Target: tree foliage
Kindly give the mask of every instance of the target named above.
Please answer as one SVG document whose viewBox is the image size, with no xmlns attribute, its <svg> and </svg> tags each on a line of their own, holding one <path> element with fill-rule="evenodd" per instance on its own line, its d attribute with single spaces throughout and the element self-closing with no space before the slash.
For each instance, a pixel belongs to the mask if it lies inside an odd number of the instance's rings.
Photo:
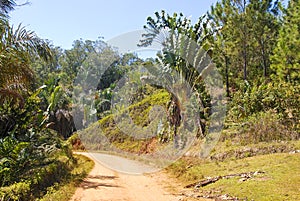
<svg viewBox="0 0 300 201">
<path fill-rule="evenodd" d="M 46 93 L 44 85 L 42 87 L 34 80 L 37 78 L 35 72 L 31 67 L 34 60 L 41 60 L 46 63 L 53 62 L 52 52 L 49 46 L 48 42 L 39 38 L 33 31 L 29 31 L 20 25 L 15 28 L 9 25 L 8 14 L 16 5 L 14 1 L 0 1 L 1 14 L 0 19 L 0 125 L 0 195 L 2 200 L 31 200 L 42 195 L 46 188 L 59 180 L 54 174 L 59 171 L 67 173 L 67 168 L 62 165 L 59 167 L 55 164 L 67 164 L 64 162 L 60 163 L 57 158 L 64 155 L 67 159 L 66 161 L 72 162 L 72 157 L 69 153 L 67 147 L 63 145 L 62 141 L 57 133 L 53 132 L 46 128 L 46 120 L 48 116 L 43 107 L 45 103 L 41 93 Z M 46 170 L 52 169 L 56 169 L 51 173 Z M 18 193 L 13 193 L 8 189 L 12 189 Z M 36 194 L 33 190 L 41 191 Z M 45 180 L 51 177 L 51 180 Z"/>
<path fill-rule="evenodd" d="M 272 0 L 253 0 L 249 1 L 243 0 L 222 0 L 215 4 L 208 13 L 212 28 L 216 33 L 209 40 L 213 50 L 213 59 L 223 76 L 226 83 L 227 95 L 232 98 L 230 104 L 228 115 L 228 122 L 235 122 L 243 124 L 248 121 L 252 121 L 263 113 L 274 114 L 274 118 L 279 118 L 267 122 L 276 122 L 283 125 L 286 131 L 290 135 L 289 139 L 300 137 L 292 133 L 299 132 L 297 124 L 300 115 L 296 112 L 300 108 L 294 104 L 300 99 L 297 94 L 299 79 L 298 80 L 299 58 L 298 48 L 299 38 L 299 19 L 298 15 L 299 5 L 298 1 L 290 1 L 287 9 L 283 8 L 280 1 Z M 256 130 L 250 126 L 249 130 Z M 276 125 L 269 125 L 271 127 Z"/>
<path fill-rule="evenodd" d="M 276 0 L 257 0 L 253 1 L 241 0 L 237 1 L 229 0 L 222 0 L 212 7 L 208 14 L 212 27 L 216 33 L 215 37 L 211 38 L 214 55 L 213 58 L 223 75 L 226 81 L 226 86 L 228 97 L 230 92 L 230 89 L 238 87 L 239 80 L 244 80 L 250 82 L 256 80 L 257 76 L 267 78 L 270 76 L 270 58 L 276 42 L 279 27 L 280 3 Z"/>
<path fill-rule="evenodd" d="M 10 98 L 16 94 L 21 96 L 25 95 L 34 88 L 32 88 L 34 74 L 30 66 L 32 58 L 40 57 L 47 61 L 52 59 L 51 52 L 46 42 L 36 36 L 34 32 L 26 30 L 20 25 L 15 29 L 9 25 L 9 21 L 5 18 L 1 18 L 0 21 L 1 26 L 0 37 L 0 54 L 1 58 L 0 69 L 0 87 L 3 89 L 0 95 L 2 99 L 6 98 Z M 16 95 L 15 98 L 19 98 Z"/>
<path fill-rule="evenodd" d="M 0 2 L 0 6 L 1 14 L 5 14 L 5 15 L 9 13 L 10 11 L 14 10 L 15 6 L 17 5 L 15 1 L 13 0 L 1 0 Z"/>
<path fill-rule="evenodd" d="M 300 35 L 300 16 L 299 12 L 300 8 L 300 2 L 297 0 L 290 0 L 288 6 L 285 12 L 283 20 L 284 20 L 282 27 L 280 29 L 276 47 L 273 54 L 272 59 L 272 69 L 275 74 L 274 78 L 279 80 L 293 83 L 297 85 L 300 83 L 300 77 L 299 73 L 300 69 L 300 39 L 299 41 Z"/>
</svg>

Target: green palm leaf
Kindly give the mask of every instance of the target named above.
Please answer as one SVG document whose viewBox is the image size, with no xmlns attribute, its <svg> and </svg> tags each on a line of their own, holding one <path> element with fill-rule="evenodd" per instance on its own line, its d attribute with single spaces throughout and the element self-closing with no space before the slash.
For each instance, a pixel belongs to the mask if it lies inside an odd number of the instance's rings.
<svg viewBox="0 0 300 201">
<path fill-rule="evenodd" d="M 20 25 L 16 28 L 10 26 L 6 18 L 0 15 L 0 89 L 2 90 L 0 94 L 2 102 L 5 97 L 10 98 L 21 100 L 17 94 L 22 96 L 26 95 L 31 88 L 32 83 L 34 79 L 34 74 L 30 67 L 31 61 L 37 57 L 40 57 L 47 61 L 51 60 L 52 56 L 50 49 L 47 43 L 36 36 L 34 32 L 26 30 L 25 28 Z"/>
</svg>

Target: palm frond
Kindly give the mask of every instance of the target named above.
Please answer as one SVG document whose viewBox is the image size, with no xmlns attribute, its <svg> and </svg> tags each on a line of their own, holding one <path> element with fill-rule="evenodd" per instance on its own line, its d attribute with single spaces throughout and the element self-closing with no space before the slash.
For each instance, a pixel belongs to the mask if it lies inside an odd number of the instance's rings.
<svg viewBox="0 0 300 201">
<path fill-rule="evenodd" d="M 5 89 L 0 89 L 0 104 L 2 105 L 6 102 L 8 102 L 14 104 L 18 103 L 18 106 L 21 108 L 25 107 L 24 106 L 25 101 L 23 97 L 18 93 L 13 90 Z"/>
<path fill-rule="evenodd" d="M 12 91 L 21 95 L 26 95 L 30 89 L 34 79 L 34 74 L 30 67 L 30 64 L 33 58 L 39 57 L 44 58 L 44 60 L 48 61 L 52 59 L 52 54 L 49 47 L 47 43 L 36 36 L 35 32 L 26 30 L 21 24 L 15 28 L 10 26 L 7 19 L 4 16 L 2 19 L 0 14 L 0 88 L 4 92 Z M 10 98 L 11 94 L 12 93 L 8 93 L 6 98 Z M 2 98 L 5 97 L 3 93 L 1 93 Z"/>
<path fill-rule="evenodd" d="M 11 11 L 15 9 L 13 8 L 18 5 L 14 2 L 16 1 L 10 0 L 0 0 L 0 9 L 1 13 L 2 13 L 6 14 Z"/>
</svg>

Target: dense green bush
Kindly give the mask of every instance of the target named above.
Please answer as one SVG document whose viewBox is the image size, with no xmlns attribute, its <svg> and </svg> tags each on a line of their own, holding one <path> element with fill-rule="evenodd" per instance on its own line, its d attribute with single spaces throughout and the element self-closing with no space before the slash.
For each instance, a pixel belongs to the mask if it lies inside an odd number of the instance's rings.
<svg viewBox="0 0 300 201">
<path fill-rule="evenodd" d="M 288 83 L 276 83 L 270 82 L 270 83 L 258 85 L 259 86 L 253 85 L 255 86 L 246 85 L 245 91 L 237 91 L 234 95 L 230 104 L 229 118 L 232 118 L 232 120 L 239 121 L 243 120 L 255 113 L 263 111 L 274 110 L 284 118 L 293 119 L 295 123 L 300 119 L 299 105 L 300 97 L 300 86 L 295 86 Z"/>
<path fill-rule="evenodd" d="M 5 201 L 12 200 L 25 200 L 23 201 L 35 200 L 41 197 L 47 193 L 47 188 L 54 185 L 55 183 L 63 181 L 70 176 L 70 172 L 73 163 L 67 163 L 61 158 L 41 167 L 35 168 L 30 171 L 30 177 L 23 179 L 19 182 L 14 182 L 13 184 L 5 186 L 0 188 L 0 196 L 1 200 Z"/>
<path fill-rule="evenodd" d="M 48 114 L 40 109 L 41 101 L 40 95 L 43 89 L 42 87 L 35 92 L 28 95 L 22 104 L 9 98 L 3 99 L 3 104 L 0 108 L 0 125 L 1 129 L 0 142 L 0 192 L 1 200 L 32 200 L 43 195 L 48 187 L 59 181 L 68 175 L 69 166 L 74 163 L 71 151 L 67 144 L 65 144 L 59 135 L 52 130 L 46 128 Z"/>
<path fill-rule="evenodd" d="M 245 85 L 245 91 L 237 91 L 234 95 L 230 104 L 230 108 L 228 114 L 227 121 L 230 122 L 238 123 L 240 132 L 246 134 L 245 138 L 252 139 L 253 142 L 276 140 L 298 139 L 300 136 L 300 128 L 299 124 L 300 120 L 300 111 L 299 107 L 300 97 L 300 86 L 282 82 L 269 82 L 271 83 L 261 84 L 257 86 Z"/>
<path fill-rule="evenodd" d="M 25 181 L 27 182 L 23 182 L 15 183 L 9 186 L 0 188 L 0 196 L 1 200 L 5 201 L 8 200 L 29 200 L 33 199 L 30 196 L 30 187 L 31 185 L 29 181 Z"/>
<path fill-rule="evenodd" d="M 38 133 L 31 132 L 27 141 L 21 141 L 15 138 L 13 134 L 2 139 L 0 145 L 0 195 L 2 200 L 32 200 L 45 194 L 47 188 L 55 183 L 60 181 L 68 176 L 71 166 L 76 162 L 71 155 L 68 145 L 63 143 L 63 141 L 58 137 L 56 133 L 46 129 Z"/>
</svg>

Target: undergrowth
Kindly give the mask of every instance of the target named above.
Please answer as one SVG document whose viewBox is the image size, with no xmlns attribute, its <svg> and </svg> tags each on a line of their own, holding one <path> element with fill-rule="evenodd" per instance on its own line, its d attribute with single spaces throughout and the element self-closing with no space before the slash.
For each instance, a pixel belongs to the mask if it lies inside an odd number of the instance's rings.
<svg viewBox="0 0 300 201">
<path fill-rule="evenodd" d="M 47 193 L 38 201 L 54 201 L 52 200 L 66 201 L 70 200 L 78 186 L 87 175 L 92 169 L 94 166 L 94 162 L 85 156 L 81 155 L 74 155 L 74 157 L 77 161 L 76 165 L 74 167 L 70 173 L 69 177 L 64 179 L 62 182 L 56 183 L 52 186 L 47 188 Z"/>
</svg>

